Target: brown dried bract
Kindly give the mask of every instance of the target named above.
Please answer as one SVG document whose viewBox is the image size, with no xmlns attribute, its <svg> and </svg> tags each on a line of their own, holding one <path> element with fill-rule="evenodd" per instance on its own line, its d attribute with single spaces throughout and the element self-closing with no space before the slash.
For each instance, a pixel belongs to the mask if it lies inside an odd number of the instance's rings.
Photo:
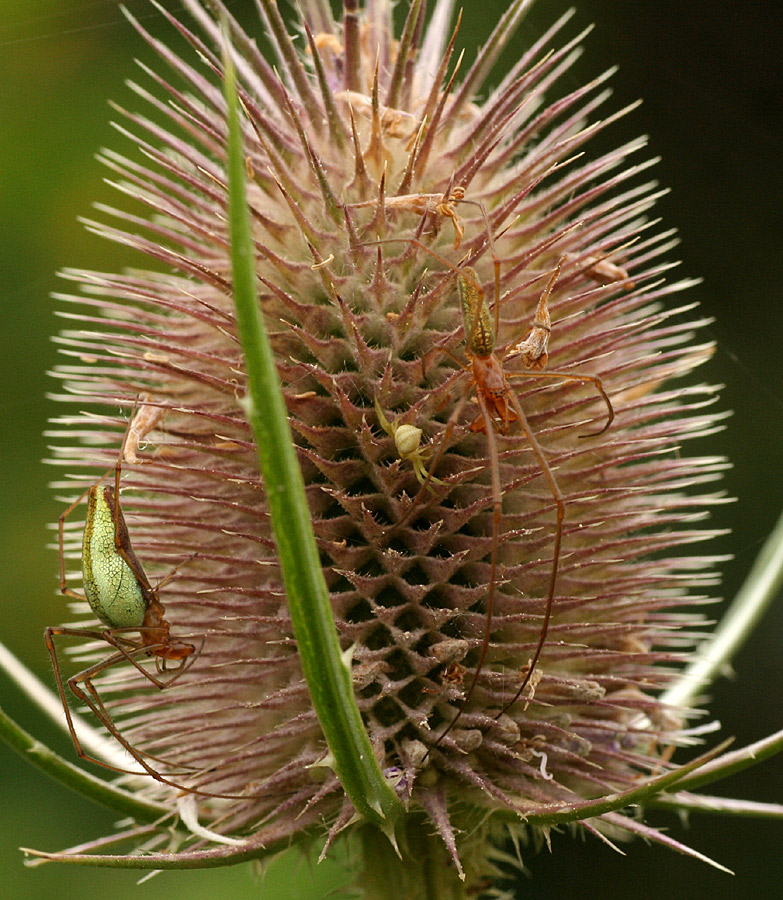
<svg viewBox="0 0 783 900">
<path fill-rule="evenodd" d="M 138 407 L 129 427 L 124 448 L 124 461 L 133 466 L 139 462 L 136 452 L 144 439 L 158 424 L 162 419 L 167 411 L 164 407 L 151 405 L 147 403 L 151 398 L 149 394 L 143 394 L 140 398 Z"/>
</svg>

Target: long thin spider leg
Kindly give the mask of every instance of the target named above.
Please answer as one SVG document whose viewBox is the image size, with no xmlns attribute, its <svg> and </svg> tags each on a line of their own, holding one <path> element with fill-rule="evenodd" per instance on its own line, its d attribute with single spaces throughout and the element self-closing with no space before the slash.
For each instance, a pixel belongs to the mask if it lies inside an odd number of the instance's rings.
<svg viewBox="0 0 783 900">
<path fill-rule="evenodd" d="M 559 260 L 539 298 L 533 324 L 524 339 L 518 338 L 508 344 L 502 358 L 504 363 L 517 356 L 521 356 L 528 371 L 506 373 L 507 379 L 518 377 L 550 378 L 593 384 L 606 405 L 608 413 L 607 420 L 600 430 L 580 435 L 580 437 L 593 437 L 604 433 L 610 426 L 614 418 L 614 410 L 610 399 L 603 386 L 602 380 L 596 376 L 560 372 L 550 370 L 542 371 L 548 359 L 548 343 L 552 328 L 548 307 L 548 300 L 560 275 L 563 265 L 568 260 L 565 254 Z"/>
<path fill-rule="evenodd" d="M 54 640 L 57 635 L 100 638 L 100 632 L 91 633 L 72 629 L 48 627 L 45 631 L 45 642 L 51 657 L 57 687 L 67 724 L 74 747 L 79 758 L 89 761 L 109 770 L 124 774 L 140 774 L 111 764 L 90 755 L 84 750 L 75 728 L 63 681 Z M 96 716 L 112 735 L 148 773 L 157 778 L 157 773 L 137 757 L 137 752 L 127 744 L 111 721 L 107 722 L 82 690 L 74 685 L 74 680 L 84 673 L 71 677 L 68 683 L 72 691 Z M 118 652 L 100 663 L 103 669 L 123 658 L 123 654 Z"/>
<path fill-rule="evenodd" d="M 538 461 L 541 470 L 549 485 L 556 508 L 556 527 L 553 548 L 552 562 L 544 616 L 537 645 L 526 674 L 521 685 L 510 702 L 505 705 L 495 718 L 499 718 L 505 712 L 519 699 L 530 680 L 540 657 L 545 643 L 551 619 L 562 540 L 563 524 L 565 516 L 565 502 L 552 470 L 515 394 L 509 390 L 508 397 L 518 418 L 519 423 Z"/>
<path fill-rule="evenodd" d="M 85 704 L 112 736 L 125 750 L 144 770 L 149 776 L 158 781 L 180 790 L 188 789 L 170 780 L 148 764 L 141 754 L 120 732 L 98 697 L 97 692 L 92 683 L 92 676 L 96 673 L 91 670 L 97 667 L 93 667 L 69 678 L 68 685 L 72 692 L 81 702 Z M 141 774 L 117 767 L 79 752 L 81 748 L 77 746 L 77 752 L 80 757 L 96 763 L 101 766 L 110 770 L 128 774 Z M 99 671 L 108 667 L 108 663 L 117 662 L 123 655 L 115 655 L 99 664 Z M 87 687 L 86 691 L 81 688 L 82 683 Z"/>
<path fill-rule="evenodd" d="M 490 569 L 490 577 L 485 608 L 485 624 L 479 658 L 470 684 L 466 692 L 462 705 L 454 717 L 427 752 L 423 759 L 442 741 L 455 726 L 470 702 L 485 661 L 490 642 L 498 561 L 498 551 L 500 535 L 500 524 L 502 513 L 502 494 L 497 447 L 497 442 L 488 408 L 481 392 L 477 391 L 477 401 L 485 424 L 491 467 L 492 495 L 493 499 L 492 530 L 492 543 Z"/>
<path fill-rule="evenodd" d="M 90 679 L 81 679 L 88 687 L 89 694 L 82 690 L 73 680 L 79 676 L 74 676 L 74 679 L 69 679 L 69 686 L 74 693 L 92 712 L 120 744 L 144 769 L 146 773 L 155 780 L 180 792 L 195 794 L 201 796 L 223 799 L 237 799 L 244 800 L 257 798 L 263 795 L 248 795 L 211 792 L 179 783 L 163 775 L 148 764 L 137 749 L 121 734 L 107 712 L 101 712 L 105 709 Z M 81 752 L 80 757 L 108 769 L 122 773 L 139 775 L 143 773 L 120 769 Z M 198 774 L 197 769 L 179 764 L 175 764 L 149 754 L 143 754 L 148 758 L 184 769 L 190 769 L 194 774 Z"/>
<path fill-rule="evenodd" d="M 96 665 L 97 671 L 89 669 L 79 673 L 69 680 L 69 686 L 76 696 L 83 700 L 92 712 L 110 733 L 114 734 L 116 726 L 99 693 L 93 682 L 93 676 L 108 667 L 109 660 L 104 660 L 102 664 Z M 127 751 L 132 753 L 133 758 L 140 762 L 142 757 L 170 767 L 195 772 L 194 767 L 170 761 L 146 752 L 140 751 L 128 743 Z M 84 684 L 88 696 L 87 700 L 73 685 Z M 115 655 L 112 659 L 111 664 L 120 661 Z M 146 648 L 136 648 L 140 652 Z"/>
<path fill-rule="evenodd" d="M 168 687 L 192 665 L 181 666 L 172 678 L 162 681 L 156 678 L 139 664 L 135 657 L 142 654 L 147 655 L 150 651 L 150 647 L 136 644 L 114 636 L 122 629 L 115 629 L 114 633 L 104 631 L 101 635 L 106 642 L 117 648 L 118 653 L 91 666 L 69 679 L 69 685 L 79 697 L 73 683 L 83 683 L 89 694 L 91 700 L 85 701 L 91 710 L 113 736 L 116 729 L 113 720 L 93 682 L 95 676 L 123 659 L 130 661 L 139 672 L 161 690 Z M 169 766 L 195 771 L 192 767 L 170 761 L 145 752 L 143 756 Z M 138 760 L 137 754 L 143 753 L 135 748 L 129 749 L 130 744 L 125 748 Z M 136 630 L 130 628 L 124 630 L 131 631 Z M 130 647 L 123 646 L 126 642 Z"/>
<path fill-rule="evenodd" d="M 180 784 L 164 776 L 148 764 L 139 753 L 121 733 L 106 710 L 92 682 L 95 675 L 127 657 L 128 652 L 118 652 L 70 678 L 67 683 L 73 693 L 96 717 L 111 735 L 144 770 L 152 778 L 176 790 L 199 795 L 224 799 L 253 799 L 252 795 L 225 794 L 210 792 Z M 77 754 L 80 758 L 109 770 L 124 774 L 139 775 L 144 774 L 118 767 L 92 756 L 85 751 L 76 732 L 61 673 L 59 661 L 54 643 L 54 637 L 59 635 L 99 639 L 103 637 L 103 632 L 51 627 L 45 630 L 45 641 L 51 657 L 57 686 L 70 734 Z M 87 685 L 87 692 L 81 688 L 80 683 Z"/>
<path fill-rule="evenodd" d="M 180 562 L 159 581 L 155 588 L 156 592 L 161 590 L 177 573 L 179 570 L 199 556 L 199 552 L 195 552 Z"/>
<path fill-rule="evenodd" d="M 506 374 L 506 379 L 515 378 L 557 379 L 583 383 L 588 383 L 593 385 L 607 407 L 607 422 L 597 431 L 581 434 L 580 438 L 594 437 L 602 434 L 608 430 L 615 417 L 613 405 L 603 385 L 602 379 L 597 376 L 562 372 L 554 370 L 540 371 L 511 372 Z"/>
<path fill-rule="evenodd" d="M 44 633 L 45 643 L 51 658 L 57 689 L 66 718 L 66 722 L 75 748 L 80 758 L 98 762 L 85 754 L 76 733 L 70 708 L 67 699 L 54 640 L 54 635 L 69 634 L 70 630 L 66 629 L 47 627 Z"/>
<path fill-rule="evenodd" d="M 69 706 L 67 702 L 54 640 L 54 636 L 65 636 L 103 640 L 115 648 L 117 652 L 78 673 L 68 680 L 69 686 L 76 696 L 83 701 L 112 735 L 116 737 L 116 727 L 92 682 L 95 676 L 125 659 L 130 661 L 139 671 L 159 688 L 167 687 L 170 681 L 161 683 L 138 663 L 133 656 L 147 650 L 131 641 L 126 642 L 131 649 L 123 645 L 123 639 L 118 639 L 109 632 L 85 629 L 55 628 L 46 628 L 45 635 L 46 645 L 49 650 L 62 703 L 71 735 L 79 757 L 116 771 L 128 774 L 138 774 L 109 765 L 85 753 L 76 733 Z M 87 685 L 91 699 L 85 697 L 80 689 L 73 686 L 80 683 Z M 135 759 L 137 751 L 133 752 L 121 741 Z M 131 631 L 136 629 L 125 629 Z"/>
</svg>

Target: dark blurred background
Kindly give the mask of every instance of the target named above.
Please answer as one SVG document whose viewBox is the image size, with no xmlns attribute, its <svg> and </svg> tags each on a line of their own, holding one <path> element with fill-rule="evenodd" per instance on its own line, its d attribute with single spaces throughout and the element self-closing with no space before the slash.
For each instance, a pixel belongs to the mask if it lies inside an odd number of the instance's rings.
<svg viewBox="0 0 783 900">
<path fill-rule="evenodd" d="M 779 0 L 752 4 L 729 0 L 705 3 L 676 0 L 582 0 L 566 37 L 594 21 L 585 54 L 562 87 L 567 89 L 617 63 L 612 110 L 641 97 L 645 104 L 589 147 L 593 155 L 642 133 L 650 135 L 649 156 L 663 156 L 654 176 L 673 191 L 657 206 L 665 227 L 679 227 L 681 275 L 705 277 L 704 283 L 689 293 L 716 322 L 709 328 L 719 352 L 695 377 L 724 385 L 722 408 L 735 410 L 724 433 L 690 446 L 690 452 L 729 455 L 734 464 L 723 485 L 738 502 L 715 510 L 714 526 L 733 529 L 733 538 L 715 542 L 711 550 L 735 554 L 724 568 L 724 596 L 732 598 L 783 506 L 783 366 L 783 308 L 777 270 L 783 236 L 782 89 L 783 12 Z M 63 620 L 63 602 L 57 594 L 57 558 L 47 526 L 60 513 L 46 486 L 54 472 L 40 463 L 47 453 L 42 431 L 57 408 L 44 396 L 56 386 L 45 374 L 56 362 L 51 336 L 58 327 L 49 293 L 59 287 L 54 273 L 63 265 L 112 270 L 139 263 L 125 250 L 87 234 L 75 217 L 91 214 L 91 202 L 121 203 L 92 156 L 103 145 L 127 152 L 129 145 L 110 128 L 109 98 L 139 109 L 123 79 L 142 79 L 132 59 L 152 57 L 111 0 L 0 0 L 0 200 L 1 432 L 0 525 L 1 595 L 0 639 L 48 681 L 51 675 L 41 636 L 45 626 Z M 525 858 L 531 878 L 520 881 L 520 898 L 664 896 L 669 900 L 783 895 L 783 824 L 693 816 L 687 828 L 673 816 L 652 816 L 678 838 L 736 871 L 735 879 L 641 842 L 628 845 L 622 858 L 594 840 L 575 840 L 567 833 L 553 835 L 553 852 Z M 23 868 L 18 845 L 57 849 L 105 833 L 113 817 L 45 779 L 4 747 L 0 747 L 0 895 L 15 900 L 61 898 L 66 895 L 147 898 L 258 897 L 260 885 L 251 868 L 165 873 L 137 888 L 134 873 L 47 866 L 34 872 Z M 721 679 L 713 688 L 712 712 L 742 745 L 783 726 L 783 605 L 776 604 L 735 662 L 735 677 Z M 284 867 L 273 867 L 265 887 L 270 897 L 321 898 L 341 882 L 334 868 L 294 866 L 301 880 L 292 883 Z M 775 759 L 720 786 L 719 791 L 739 797 L 783 802 L 783 763 Z M 52 729 L 0 675 L 2 705 L 32 731 L 71 757 L 70 740 Z M 467 0 L 461 40 L 470 54 L 508 3 L 503 0 Z M 507 65 L 537 34 L 570 6 L 571 0 L 538 0 L 503 62 Z M 167 37 L 170 29 L 147 0 L 124 0 L 156 35 Z M 229 6 L 246 23 L 254 22 L 254 0 L 234 0 Z"/>
</svg>

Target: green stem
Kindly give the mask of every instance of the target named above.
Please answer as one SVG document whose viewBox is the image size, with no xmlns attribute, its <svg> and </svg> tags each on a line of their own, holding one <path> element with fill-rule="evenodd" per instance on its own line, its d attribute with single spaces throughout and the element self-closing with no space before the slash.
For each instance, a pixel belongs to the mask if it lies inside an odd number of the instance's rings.
<svg viewBox="0 0 783 900">
<path fill-rule="evenodd" d="M 13 720 L 0 707 L 0 738 L 29 762 L 70 789 L 116 812 L 144 822 L 152 822 L 174 813 L 169 806 L 143 800 L 92 775 L 65 760 L 43 743 L 37 740 Z"/>
<path fill-rule="evenodd" d="M 467 900 L 468 883 L 461 879 L 441 837 L 433 831 L 432 825 L 417 815 L 406 817 L 404 832 L 400 837 L 404 848 L 402 859 L 396 855 L 391 846 L 375 829 L 362 829 L 360 833 L 364 869 L 360 880 L 363 900 Z"/>
<path fill-rule="evenodd" d="M 754 766 L 771 757 L 783 752 L 783 729 L 758 741 L 737 750 L 725 753 L 713 760 L 709 761 L 689 775 L 683 778 L 677 786 L 679 790 L 691 791 L 717 781 L 722 780 L 747 768 Z"/>
<path fill-rule="evenodd" d="M 760 819 L 769 819 L 783 821 L 783 805 L 779 804 L 740 800 L 714 796 L 692 794 L 682 791 L 656 798 L 647 805 L 651 807 L 681 813 L 703 813 L 716 815 Z"/>
<path fill-rule="evenodd" d="M 534 813 L 521 809 L 515 814 L 509 810 L 497 810 L 494 815 L 498 821 L 518 821 L 522 819 L 526 824 L 544 827 L 583 821 L 587 819 L 608 814 L 632 805 L 644 805 L 668 789 L 680 786 L 680 782 L 685 783 L 686 776 L 720 756 L 730 742 L 726 741 L 697 758 L 673 770 L 645 781 L 639 786 L 620 792 L 607 795 L 591 800 L 579 800 L 568 804 L 560 803 L 545 807 L 538 806 Z"/>
</svg>

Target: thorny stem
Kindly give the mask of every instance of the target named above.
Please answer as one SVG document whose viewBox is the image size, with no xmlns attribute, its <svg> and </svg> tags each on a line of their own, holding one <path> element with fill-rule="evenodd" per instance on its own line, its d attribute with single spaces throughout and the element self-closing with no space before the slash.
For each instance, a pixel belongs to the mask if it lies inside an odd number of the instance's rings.
<svg viewBox="0 0 783 900">
<path fill-rule="evenodd" d="M 415 815 L 406 818 L 403 841 L 408 845 L 403 868 L 390 845 L 376 829 L 363 828 L 361 833 L 362 847 L 362 857 L 367 863 L 361 878 L 363 900 L 399 900 L 403 897 L 407 900 L 466 900 L 468 885 L 463 881 L 449 858 L 448 852 L 442 840 L 428 824 Z"/>
</svg>

